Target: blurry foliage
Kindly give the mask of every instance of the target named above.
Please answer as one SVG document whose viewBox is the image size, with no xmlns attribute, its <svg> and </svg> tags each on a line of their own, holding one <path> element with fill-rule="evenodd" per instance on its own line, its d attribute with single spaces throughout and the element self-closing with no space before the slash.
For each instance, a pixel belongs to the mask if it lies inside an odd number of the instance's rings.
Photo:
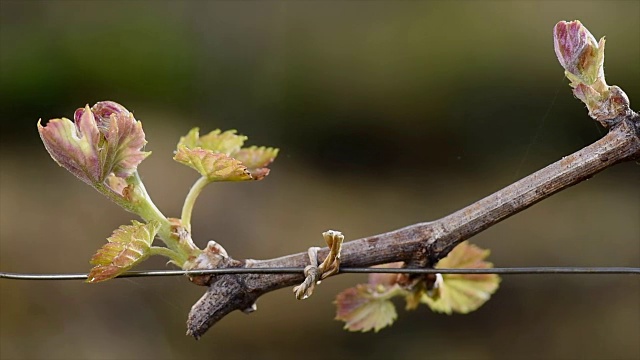
<svg viewBox="0 0 640 360">
<path fill-rule="evenodd" d="M 387 3 L 304 4 L 288 3 L 250 4 L 165 2 L 152 7 L 144 2 L 87 2 L 80 7 L 76 2 L 3 2 L 0 63 L 0 98 L 3 144 L 31 131 L 31 119 L 53 116 L 77 105 L 77 101 L 118 100 L 135 109 L 147 105 L 212 122 L 211 127 L 234 127 L 246 133 L 278 134 L 287 142 L 285 147 L 323 166 L 375 171 L 399 169 L 423 160 L 432 168 L 457 168 L 451 164 L 458 156 L 495 157 L 495 146 L 523 152 L 530 135 L 518 137 L 512 134 L 531 134 L 543 120 L 556 120 L 547 141 L 555 141 L 565 149 L 574 149 L 599 136 L 588 120 L 565 127 L 565 118 L 585 115 L 580 106 L 566 96 L 554 98 L 555 93 L 568 93 L 550 46 L 551 26 L 566 13 L 546 17 L 545 10 L 526 2 L 508 4 L 463 2 L 456 5 L 442 2 L 405 3 L 392 6 Z M 614 40 L 609 44 L 607 62 L 612 83 L 622 86 L 632 100 L 640 91 L 640 72 L 632 64 L 639 63 L 638 32 L 606 27 L 606 34 Z M 607 22 L 629 12 L 623 5 L 593 19 L 579 13 L 599 35 Z M 513 13 L 537 13 L 524 21 Z M 638 20 L 624 25 L 638 31 Z M 482 14 L 500 17 L 498 25 Z M 584 11 L 599 12 L 597 3 Z"/>
</svg>

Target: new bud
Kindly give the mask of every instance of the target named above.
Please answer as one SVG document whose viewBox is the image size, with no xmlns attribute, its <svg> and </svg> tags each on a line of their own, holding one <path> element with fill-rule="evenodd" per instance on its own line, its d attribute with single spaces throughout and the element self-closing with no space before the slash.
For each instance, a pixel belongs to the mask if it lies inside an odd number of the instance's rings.
<svg viewBox="0 0 640 360">
<path fill-rule="evenodd" d="M 553 31 L 554 35 L 554 47 L 558 60 L 565 70 L 566 77 L 571 81 L 570 85 L 574 88 L 573 92 L 575 96 L 587 105 L 590 116 L 600 122 L 603 126 L 608 127 L 615 123 L 620 117 L 624 116 L 630 111 L 628 97 L 618 86 L 610 86 L 606 84 L 603 67 L 604 63 L 604 55 L 605 39 L 601 38 L 599 42 L 579 21 L 575 20 L 570 22 L 562 21 L 556 24 Z"/>
<path fill-rule="evenodd" d="M 130 113 L 125 107 L 115 102 L 111 101 L 103 101 L 95 104 L 90 110 L 97 119 L 99 123 L 103 124 L 107 124 L 111 116 L 114 115 L 120 117 L 129 117 Z M 85 113 L 86 107 L 77 109 L 74 114 L 74 118 L 76 122 Z"/>
<path fill-rule="evenodd" d="M 604 49 L 605 41 L 604 36 L 598 43 L 595 38 L 578 20 L 570 22 L 560 21 L 554 28 L 554 48 L 559 61 L 568 73 L 576 77 L 579 82 L 589 85 L 593 85 L 598 79 L 604 79 L 603 62 L 604 64 Z"/>
</svg>

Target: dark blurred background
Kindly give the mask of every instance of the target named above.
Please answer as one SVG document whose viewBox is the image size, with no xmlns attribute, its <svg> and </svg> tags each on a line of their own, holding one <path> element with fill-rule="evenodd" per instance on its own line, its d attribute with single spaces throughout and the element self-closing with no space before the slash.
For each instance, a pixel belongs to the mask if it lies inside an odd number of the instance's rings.
<svg viewBox="0 0 640 360">
<path fill-rule="evenodd" d="M 623 87 L 637 111 L 640 95 L 640 1 L 265 2 L 25 1 L 0 1 L 0 266 L 1 271 L 49 273 L 87 272 L 89 259 L 116 227 L 134 218 L 57 166 L 44 150 L 34 125 L 39 118 L 72 117 L 74 109 L 106 99 L 120 102 L 142 119 L 152 155 L 139 168 L 154 201 L 169 216 L 176 216 L 196 173 L 170 160 L 177 139 L 195 125 L 205 131 L 234 128 L 250 137 L 250 144 L 277 146 L 282 150 L 269 177 L 262 182 L 212 185 L 201 195 L 194 213 L 194 237 L 202 247 L 210 238 L 219 241 L 236 258 L 270 258 L 301 251 L 322 243 L 321 231 L 337 228 L 353 239 L 444 216 L 598 139 L 606 132 L 588 117 L 584 105 L 574 98 L 553 51 L 552 28 L 557 21 L 579 19 L 598 37 L 606 35 L 606 81 Z M 340 290 L 366 280 L 365 276 L 343 275 L 324 282 L 309 301 L 296 301 L 289 289 L 263 296 L 254 314 L 232 313 L 197 342 L 184 335 L 187 311 L 205 290 L 181 278 L 120 279 L 92 286 L 81 282 L 0 281 L 0 356 L 4 359 L 101 359 L 282 358 L 491 359 L 640 359 L 640 282 L 632 276 L 507 276 L 491 301 L 474 313 L 465 316 L 433 314 L 425 308 L 406 313 L 400 306 L 397 324 L 376 334 L 347 333 L 334 318 L 333 298 Z M 472 242 L 492 249 L 491 260 L 498 266 L 640 266 L 640 167 L 628 162 L 616 166 L 517 215 L 475 237 Z M 164 259 L 151 258 L 141 268 L 166 268 Z"/>
</svg>

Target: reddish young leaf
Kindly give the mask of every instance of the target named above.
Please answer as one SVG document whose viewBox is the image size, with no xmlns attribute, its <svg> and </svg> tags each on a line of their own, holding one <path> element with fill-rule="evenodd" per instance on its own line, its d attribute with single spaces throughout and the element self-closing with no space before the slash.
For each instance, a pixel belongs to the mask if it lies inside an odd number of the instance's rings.
<svg viewBox="0 0 640 360">
<path fill-rule="evenodd" d="M 269 174 L 269 169 L 266 167 L 273 162 L 279 151 L 277 148 L 252 146 L 248 148 L 243 148 L 233 153 L 232 156 L 243 163 L 248 169 L 255 180 L 261 180 Z"/>
<path fill-rule="evenodd" d="M 58 164 L 66 169 L 85 183 L 92 185 L 103 180 L 98 146 L 100 141 L 100 134 L 94 117 L 90 111 L 86 111 L 84 116 L 76 118 L 75 124 L 66 118 L 56 119 L 52 119 L 43 127 L 39 120 L 37 125 L 39 133 L 47 151 L 50 155 Z"/>
<path fill-rule="evenodd" d="M 387 291 L 381 285 L 380 289 L 376 289 L 369 285 L 361 284 L 353 288 L 349 288 L 337 295 L 335 302 L 337 309 L 336 320 L 340 320 L 345 322 L 344 328 L 350 331 L 358 331 L 365 332 L 373 330 L 377 332 L 381 329 L 390 325 L 394 322 L 397 317 L 397 313 L 394 305 L 389 299 L 394 296 L 399 289 L 396 287 Z"/>
<path fill-rule="evenodd" d="M 154 238 L 160 226 L 159 222 L 154 221 L 144 224 L 133 220 L 132 225 L 123 225 L 114 231 L 111 237 L 107 239 L 108 243 L 103 246 L 92 258 L 90 262 L 94 266 L 90 272 L 87 281 L 92 283 L 104 281 L 113 278 L 122 273 L 128 270 L 148 257 L 150 248 Z"/>
<path fill-rule="evenodd" d="M 401 274 L 385 273 L 371 273 L 368 277 L 368 284 L 376 287 L 380 285 L 384 286 L 385 288 L 389 288 L 396 284 Z M 375 268 L 400 268 L 405 264 L 402 262 L 396 262 L 392 263 L 384 264 L 381 265 L 373 266 Z"/>
</svg>

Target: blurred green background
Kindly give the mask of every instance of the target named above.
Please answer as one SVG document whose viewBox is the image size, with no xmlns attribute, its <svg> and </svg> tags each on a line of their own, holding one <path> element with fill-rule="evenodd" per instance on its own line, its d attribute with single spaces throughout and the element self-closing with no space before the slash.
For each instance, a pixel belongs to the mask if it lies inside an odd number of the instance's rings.
<svg viewBox="0 0 640 360">
<path fill-rule="evenodd" d="M 606 66 L 607 82 L 623 87 L 638 111 L 640 87 L 640 1 L 265 2 L 0 1 L 0 270 L 16 272 L 59 273 L 88 271 L 88 260 L 116 227 L 134 218 L 54 164 L 40 142 L 35 125 L 38 118 L 72 117 L 74 109 L 106 99 L 122 103 L 143 122 L 152 155 L 140 167 L 142 177 L 157 205 L 169 216 L 176 216 L 196 173 L 170 160 L 176 141 L 194 125 L 205 131 L 234 128 L 249 136 L 251 144 L 277 146 L 282 150 L 265 182 L 210 185 L 197 202 L 194 217 L 194 238 L 202 247 L 209 238 L 221 242 L 235 258 L 270 258 L 301 251 L 322 243 L 321 231 L 337 228 L 353 239 L 444 216 L 600 138 L 604 133 L 573 96 L 554 55 L 551 31 L 556 21 L 579 19 L 598 37 L 607 35 Z M 149 359 L 234 358 L 511 359 L 640 359 L 640 281 L 632 276 L 508 276 L 490 302 L 474 313 L 463 316 L 436 315 L 423 308 L 413 312 L 400 311 L 396 325 L 377 334 L 347 333 L 334 318 L 333 298 L 340 290 L 366 280 L 365 276 L 345 275 L 325 281 L 308 301 L 297 301 L 288 289 L 262 297 L 254 314 L 232 313 L 197 342 L 184 335 L 187 311 L 205 290 L 181 278 L 120 279 L 96 285 L 73 282 L 0 281 L 0 356 L 4 359 Z M 637 163 L 616 166 L 517 215 L 475 237 L 472 242 L 492 249 L 491 259 L 497 266 L 640 266 L 640 171 Z M 166 268 L 163 259 L 153 257 L 142 268 Z"/>
</svg>

